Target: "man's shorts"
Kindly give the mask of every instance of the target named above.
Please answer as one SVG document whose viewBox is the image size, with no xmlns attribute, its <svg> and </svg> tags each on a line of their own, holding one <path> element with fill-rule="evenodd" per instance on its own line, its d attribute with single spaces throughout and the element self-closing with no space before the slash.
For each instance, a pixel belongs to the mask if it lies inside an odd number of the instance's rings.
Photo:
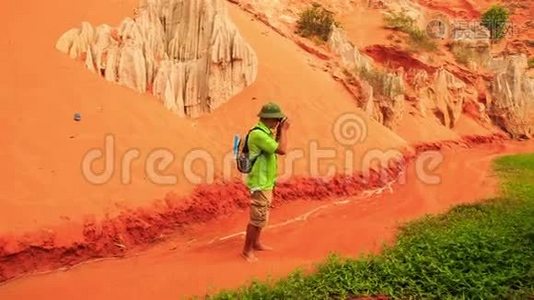
<svg viewBox="0 0 534 300">
<path fill-rule="evenodd" d="M 250 217 L 250 224 L 256 227 L 262 228 L 266 226 L 268 222 L 269 216 L 269 212 L 272 200 L 272 191 L 256 191 L 252 192 L 251 196 Z"/>
</svg>

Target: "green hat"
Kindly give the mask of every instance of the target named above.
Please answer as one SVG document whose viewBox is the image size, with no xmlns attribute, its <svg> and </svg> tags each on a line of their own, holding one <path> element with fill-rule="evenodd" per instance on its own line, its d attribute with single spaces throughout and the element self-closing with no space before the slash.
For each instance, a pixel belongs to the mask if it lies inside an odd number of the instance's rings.
<svg viewBox="0 0 534 300">
<path fill-rule="evenodd" d="M 285 117 L 280 108 L 278 105 L 272 102 L 269 102 L 263 106 L 261 110 L 258 114 L 259 118 L 272 119 L 281 119 Z"/>
</svg>

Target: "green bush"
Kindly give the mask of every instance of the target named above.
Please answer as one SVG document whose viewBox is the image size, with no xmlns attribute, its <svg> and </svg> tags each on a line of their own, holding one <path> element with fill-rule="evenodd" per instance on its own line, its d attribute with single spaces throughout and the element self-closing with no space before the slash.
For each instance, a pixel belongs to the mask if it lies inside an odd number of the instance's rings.
<svg viewBox="0 0 534 300">
<path fill-rule="evenodd" d="M 534 68 L 534 57 L 530 58 L 529 57 L 528 63 L 528 67 L 530 68 Z"/>
<path fill-rule="evenodd" d="M 308 38 L 312 37 L 316 37 L 323 41 L 327 41 L 329 37 L 332 30 L 332 26 L 336 24 L 333 13 L 323 8 L 320 4 L 314 3 L 312 6 L 301 13 L 298 21 L 297 22 L 297 33 L 302 36 Z"/>
<path fill-rule="evenodd" d="M 494 5 L 482 15 L 481 24 L 487 28 L 490 32 L 492 40 L 498 40 L 503 38 L 506 32 L 506 28 L 508 21 L 509 17 L 509 13 L 507 9 L 499 5 Z"/>
</svg>

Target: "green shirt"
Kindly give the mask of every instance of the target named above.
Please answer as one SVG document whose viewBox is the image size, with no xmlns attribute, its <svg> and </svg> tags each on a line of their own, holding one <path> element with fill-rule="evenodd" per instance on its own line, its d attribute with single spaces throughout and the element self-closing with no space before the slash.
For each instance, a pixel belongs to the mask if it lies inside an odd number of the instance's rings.
<svg viewBox="0 0 534 300">
<path fill-rule="evenodd" d="M 255 127 L 261 128 L 262 130 L 257 129 L 250 132 L 248 139 L 249 154 L 251 158 L 258 156 L 247 178 L 247 185 L 251 191 L 262 190 L 272 190 L 275 184 L 277 173 L 277 156 L 275 153 L 278 147 L 278 143 L 275 139 L 272 132 L 265 124 L 260 121 Z"/>
</svg>

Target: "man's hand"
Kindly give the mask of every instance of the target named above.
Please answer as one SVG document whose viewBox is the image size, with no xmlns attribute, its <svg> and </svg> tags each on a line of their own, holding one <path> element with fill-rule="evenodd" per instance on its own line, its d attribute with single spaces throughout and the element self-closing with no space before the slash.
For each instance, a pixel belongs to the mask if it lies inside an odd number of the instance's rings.
<svg viewBox="0 0 534 300">
<path fill-rule="evenodd" d="M 279 144 L 279 146 L 276 152 L 277 154 L 284 155 L 286 154 L 287 146 L 287 133 L 286 133 L 290 126 L 290 124 L 286 117 L 278 124 L 277 135 L 276 139 Z"/>
<path fill-rule="evenodd" d="M 282 130 L 284 130 L 284 131 L 289 129 L 290 125 L 289 119 L 285 118 L 281 121 L 280 125 L 279 125 Z"/>
</svg>

